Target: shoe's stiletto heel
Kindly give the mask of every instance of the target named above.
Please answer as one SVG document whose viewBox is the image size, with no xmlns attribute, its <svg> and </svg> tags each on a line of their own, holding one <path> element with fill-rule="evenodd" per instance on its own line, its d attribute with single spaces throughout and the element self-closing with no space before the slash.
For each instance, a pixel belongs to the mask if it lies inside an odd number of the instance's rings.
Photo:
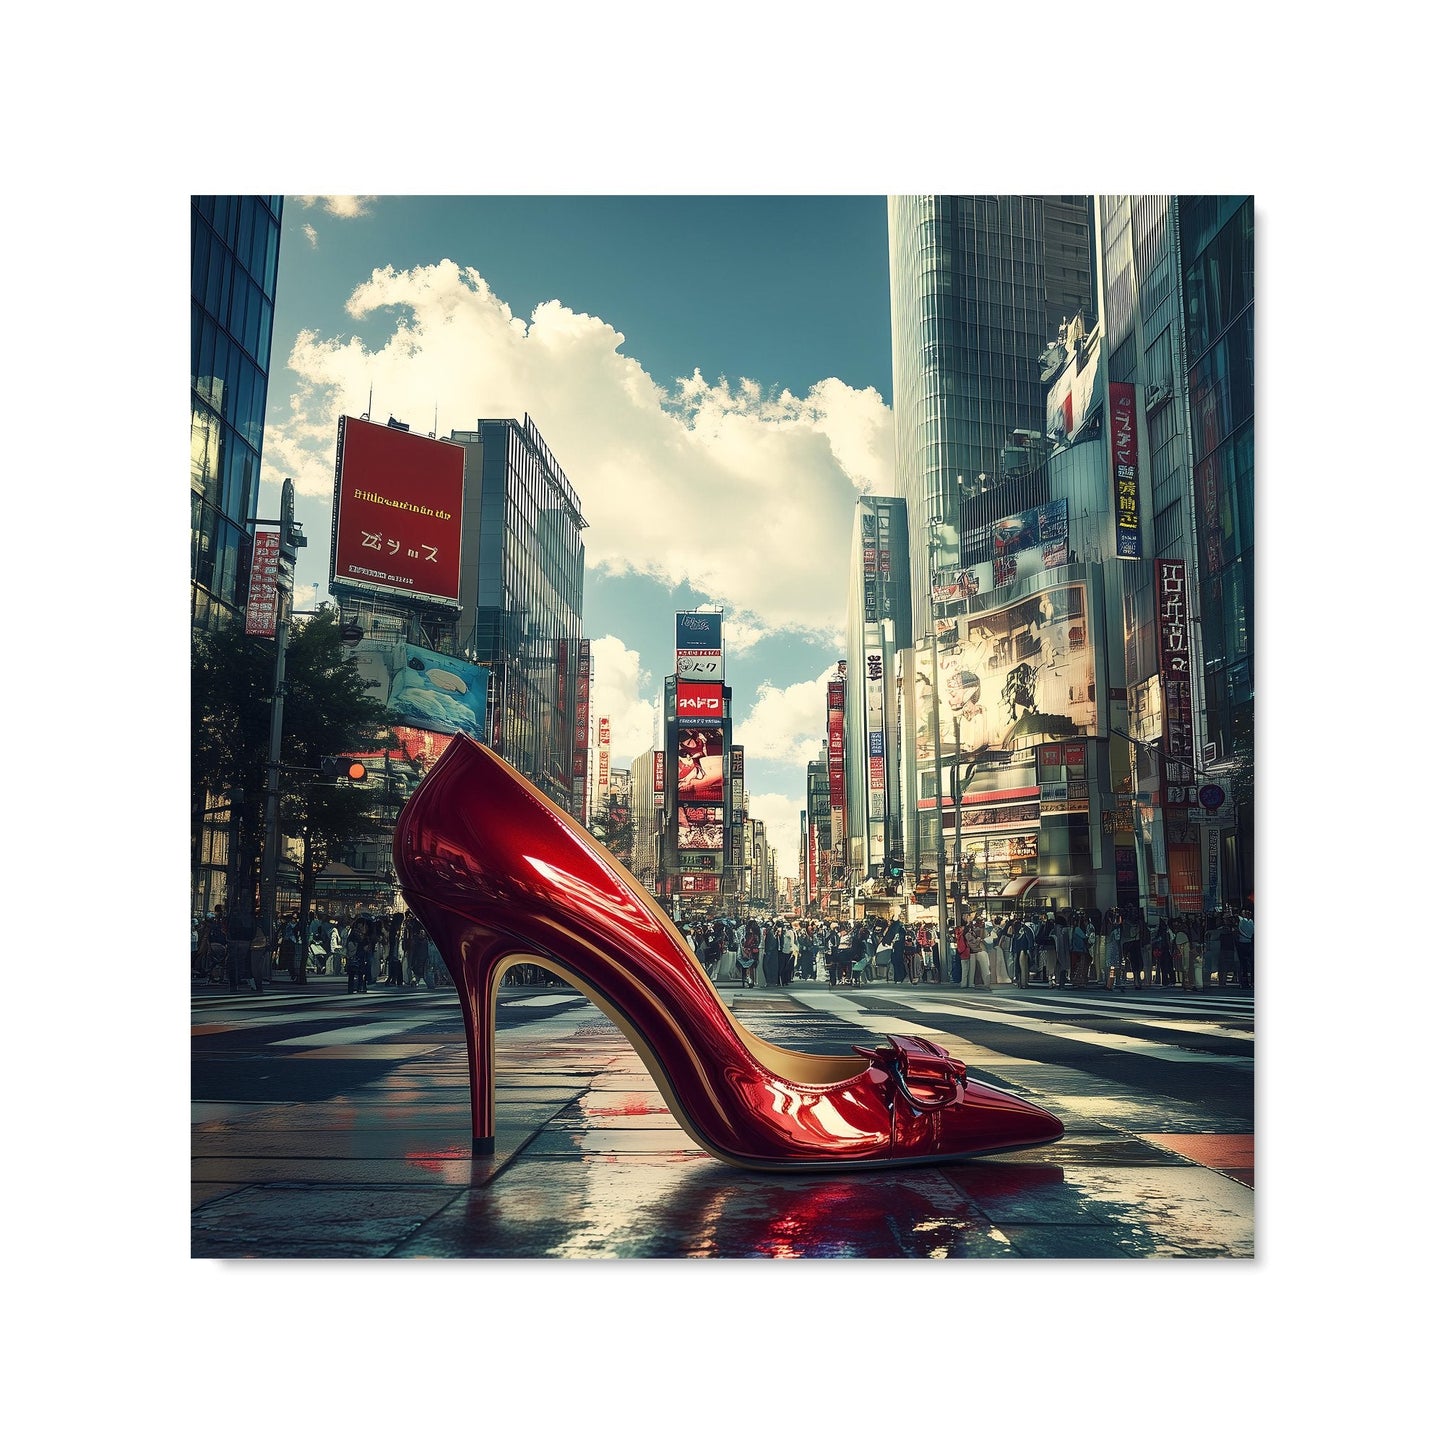
<svg viewBox="0 0 1445 1445">
<path fill-rule="evenodd" d="M 492 1153 L 495 1136 L 493 1058 L 496 994 L 501 977 L 512 964 L 533 962 L 579 989 L 616 1023 L 636 1049 L 682 1129 L 706 1151 L 726 1161 L 757 1169 L 833 1169 L 937 1162 L 1050 1142 L 1064 1127 L 1050 1112 L 968 1077 L 963 1066 L 927 1040 L 892 1035 L 880 1047 L 855 1050 L 866 1059 L 805 1054 L 766 1043 L 741 1027 L 662 910 L 585 830 L 488 749 L 458 735 L 404 807 L 396 828 L 394 859 L 404 897 L 436 944 L 458 987 L 467 1032 L 474 1152 Z"/>
</svg>

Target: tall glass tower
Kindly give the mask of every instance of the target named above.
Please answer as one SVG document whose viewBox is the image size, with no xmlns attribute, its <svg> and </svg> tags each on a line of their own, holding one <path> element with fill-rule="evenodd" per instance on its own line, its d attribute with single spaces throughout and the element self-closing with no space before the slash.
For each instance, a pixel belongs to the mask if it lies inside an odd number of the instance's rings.
<svg viewBox="0 0 1445 1445">
<path fill-rule="evenodd" d="M 241 606 L 250 562 L 248 518 L 256 514 L 272 334 L 283 198 L 279 196 L 193 196 L 191 214 L 192 297 L 191 326 L 191 532 L 192 626 L 206 631 L 218 627 Z"/>
<path fill-rule="evenodd" d="M 585 550 L 581 535 L 587 524 L 572 486 L 529 416 L 524 419 L 480 419 L 475 431 L 453 431 L 450 438 L 466 449 L 466 501 L 464 509 L 459 646 L 489 669 L 491 742 L 501 755 L 566 809 L 573 805 L 573 785 L 578 769 L 576 730 L 579 680 L 586 665 L 582 621 Z M 584 771 L 587 738 L 580 741 Z"/>
<path fill-rule="evenodd" d="M 243 609 L 250 571 L 252 531 L 248 521 L 257 511 L 283 200 L 282 196 L 193 196 L 191 204 L 191 254 L 192 266 L 190 435 L 191 621 L 194 632 L 215 631 Z M 204 913 L 226 897 L 231 823 L 228 815 L 202 787 L 192 792 L 192 911 Z"/>
<path fill-rule="evenodd" d="M 961 502 L 1002 482 L 1015 430 L 1043 432 L 1045 403 L 1038 358 L 1063 323 L 1082 313 L 1087 325 L 1093 318 L 1091 197 L 897 196 L 888 199 L 894 402 L 899 489 L 907 502 L 912 557 L 912 612 L 916 628 L 930 619 L 930 571 L 958 562 L 957 519 Z"/>
</svg>

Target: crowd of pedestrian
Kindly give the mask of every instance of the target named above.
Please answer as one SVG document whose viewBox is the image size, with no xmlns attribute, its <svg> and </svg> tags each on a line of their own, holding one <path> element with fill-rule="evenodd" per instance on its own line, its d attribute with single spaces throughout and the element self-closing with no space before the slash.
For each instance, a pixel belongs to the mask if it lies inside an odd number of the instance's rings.
<svg viewBox="0 0 1445 1445">
<path fill-rule="evenodd" d="M 949 921 L 960 974 L 967 986 L 989 988 L 1003 982 L 1018 987 L 1132 989 L 1166 988 L 1195 993 L 1211 986 L 1253 989 L 1253 914 L 1248 908 L 1238 915 L 1160 916 L 1151 926 L 1138 909 L 1056 909 L 1034 914 L 989 915 L 971 911 L 958 926 Z"/>
<path fill-rule="evenodd" d="M 797 981 L 825 982 L 830 987 L 861 987 L 878 981 L 912 986 L 947 983 L 985 991 L 1001 986 L 1117 990 L 1163 988 L 1191 992 L 1210 987 L 1254 988 L 1252 910 L 1203 916 L 1162 916 L 1151 926 L 1139 910 L 1056 909 L 1006 915 L 977 909 L 948 920 L 942 934 L 931 922 L 906 923 L 898 915 L 839 923 L 820 920 L 718 918 L 681 925 L 683 937 L 713 982 L 768 988 L 787 987 Z"/>
<path fill-rule="evenodd" d="M 285 977 L 293 984 L 305 984 L 309 975 L 346 976 L 348 993 L 367 993 L 373 986 L 435 987 L 447 977 L 440 953 L 413 913 L 398 910 L 388 914 L 361 910 L 346 920 L 332 919 L 324 909 L 312 910 L 304 923 L 298 908 L 291 911 L 269 932 L 248 911 L 216 909 L 192 920 L 192 978 L 226 986 L 232 991 L 263 991 L 265 978 Z"/>
<path fill-rule="evenodd" d="M 1201 991 L 1208 987 L 1254 988 L 1254 921 L 1252 909 L 1201 916 L 1160 916 L 1151 926 L 1139 910 L 1112 908 L 1000 914 L 972 908 L 939 931 L 932 923 L 870 917 L 840 923 L 816 919 L 722 917 L 680 926 L 688 946 L 714 982 L 750 988 L 783 989 L 801 981 L 826 983 L 829 988 L 864 987 L 877 981 L 909 986 L 946 984 L 990 991 L 996 986 Z M 376 986 L 436 986 L 448 978 L 438 950 L 413 914 L 358 912 L 344 923 L 314 909 L 305 923 L 295 909 L 268 933 L 247 911 L 217 909 L 192 921 L 191 978 L 260 992 L 265 978 L 280 973 L 299 985 L 311 974 L 346 975 L 348 993 L 364 993 Z M 506 974 L 508 984 L 539 986 L 558 981 L 539 967 L 518 965 Z"/>
</svg>

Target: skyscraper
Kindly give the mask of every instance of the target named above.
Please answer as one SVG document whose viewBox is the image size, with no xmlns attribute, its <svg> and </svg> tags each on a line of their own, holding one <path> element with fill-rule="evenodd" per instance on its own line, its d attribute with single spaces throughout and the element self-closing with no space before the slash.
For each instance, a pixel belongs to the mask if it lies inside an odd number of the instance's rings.
<svg viewBox="0 0 1445 1445">
<path fill-rule="evenodd" d="M 244 609 L 250 574 L 253 523 L 257 510 L 283 199 L 279 196 L 192 196 L 191 247 L 192 266 L 190 435 L 191 624 L 199 633 L 218 629 Z M 225 897 L 231 818 L 215 797 L 200 789 L 195 797 L 192 842 L 193 910 L 203 913 Z"/>
<path fill-rule="evenodd" d="M 906 503 L 911 571 L 911 637 L 897 639 L 911 674 L 905 699 L 910 746 L 901 749 L 902 811 L 916 822 L 917 832 L 904 840 L 910 865 L 921 874 L 930 863 L 944 870 L 944 828 L 953 827 L 955 860 L 962 849 L 963 824 L 944 820 L 962 775 L 938 721 L 933 691 L 940 643 L 956 646 L 959 568 L 979 560 L 969 548 L 993 550 L 993 521 L 1038 506 L 1050 500 L 1044 463 L 1045 399 L 1040 360 L 1067 321 L 1094 316 L 1092 199 L 1087 196 L 892 196 L 888 211 L 897 479 Z M 915 688 L 926 716 L 910 714 Z"/>
<path fill-rule="evenodd" d="M 1154 556 L 1183 560 L 1188 598 L 1193 753 L 1183 770 L 1189 782 L 1215 781 L 1217 773 L 1251 772 L 1254 704 L 1254 512 L 1253 197 L 1246 196 L 1103 195 L 1097 198 L 1108 380 L 1138 385 L 1146 428 Z M 1203 822 L 1199 841 L 1201 886 L 1206 908 L 1248 901 L 1253 885 L 1252 810 L 1247 793 L 1230 782 L 1230 806 Z M 1158 607 L 1152 569 L 1140 569 L 1125 606 L 1125 653 L 1131 735 L 1155 738 L 1160 732 L 1156 649 L 1149 644 Z M 1143 786 L 1156 785 L 1146 770 Z"/>
<path fill-rule="evenodd" d="M 577 807 L 574 783 L 585 775 L 587 738 L 576 739 L 579 679 L 587 662 L 582 627 L 585 522 L 575 490 L 530 419 L 479 419 L 475 431 L 453 431 L 450 439 L 466 449 L 466 498 L 463 527 L 458 647 L 489 668 L 491 743 L 504 758 L 566 808 Z"/>
<path fill-rule="evenodd" d="M 270 356 L 283 198 L 279 196 L 193 196 L 191 214 L 192 298 L 191 323 L 191 625 L 204 631 L 218 627 L 244 603 L 243 587 L 249 574 L 251 529 L 246 520 L 256 515 Z"/>
<path fill-rule="evenodd" d="M 1080 314 L 1093 318 L 1091 198 L 1084 196 L 893 196 L 888 201 L 895 425 L 899 490 L 907 501 L 913 569 L 912 604 L 916 629 L 930 617 L 930 569 L 958 563 L 957 520 L 960 502 L 1002 482 L 1007 464 L 1004 453 L 1017 429 L 1043 432 L 1044 410 L 1038 358 L 1063 323 Z"/>
</svg>

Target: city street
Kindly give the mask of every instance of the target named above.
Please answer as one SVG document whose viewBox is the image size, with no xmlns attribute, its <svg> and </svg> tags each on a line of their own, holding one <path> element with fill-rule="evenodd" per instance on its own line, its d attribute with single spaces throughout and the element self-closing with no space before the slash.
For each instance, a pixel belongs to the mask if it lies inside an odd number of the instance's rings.
<svg viewBox="0 0 1445 1445">
<path fill-rule="evenodd" d="M 1039 1149 L 947 1166 L 826 1175 L 749 1174 L 712 1160 L 677 1127 L 625 1037 L 589 1002 L 568 988 L 503 989 L 498 1011 L 497 1154 L 472 1159 L 462 1018 L 453 991 L 381 988 L 349 997 L 340 978 L 250 995 L 192 985 L 192 1257 L 1057 1258 L 1254 1257 L 1254 996 L 1241 992 L 980 991 L 884 984 L 836 991 L 812 982 L 773 992 L 724 987 L 723 996 L 754 1034 L 790 1049 L 835 1053 L 888 1032 L 929 1036 L 966 1063 L 973 1077 L 1025 1094 L 1064 1119 L 1065 1137 Z"/>
</svg>

